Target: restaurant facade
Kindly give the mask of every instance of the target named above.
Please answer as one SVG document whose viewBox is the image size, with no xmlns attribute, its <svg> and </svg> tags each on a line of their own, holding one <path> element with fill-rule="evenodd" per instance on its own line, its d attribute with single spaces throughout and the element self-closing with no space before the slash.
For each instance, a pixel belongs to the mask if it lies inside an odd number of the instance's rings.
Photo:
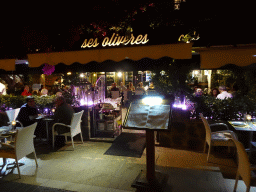
<svg viewBox="0 0 256 192">
<path fill-rule="evenodd" d="M 79 80 L 81 84 L 79 88 L 79 96 L 81 107 L 85 105 L 85 107 L 99 102 L 103 102 L 108 96 L 107 91 L 114 81 L 118 86 L 122 81 L 125 86 L 131 82 L 136 86 L 140 81 L 146 86 L 150 81 L 152 71 L 156 70 L 160 71 L 163 70 L 171 64 L 174 59 L 177 63 L 181 65 L 185 63 L 193 65 L 193 56 L 200 56 L 198 69 L 208 84 L 208 89 L 211 84 L 210 80 L 211 70 L 213 70 L 236 66 L 241 67 L 253 67 L 253 64 L 256 63 L 256 45 L 249 45 L 229 46 L 202 48 L 193 47 L 193 43 L 188 43 L 180 42 L 172 44 L 152 45 L 146 45 L 146 35 L 129 39 L 130 46 L 118 46 L 118 42 L 124 41 L 121 37 L 113 36 L 108 40 L 103 40 L 102 44 L 98 41 L 93 39 L 85 40 L 82 45 L 86 50 L 41 53 L 27 54 L 27 59 L 22 61 L 13 59 L 4 60 L 0 60 L 0 69 L 7 74 L 33 74 L 36 78 L 32 79 L 34 84 L 40 84 L 48 87 L 53 86 L 55 82 L 61 80 L 62 74 L 68 75 L 74 73 L 79 73 L 83 75 Z M 92 124 L 99 121 L 90 121 L 94 118 L 97 118 L 97 115 L 92 115 L 88 107 L 84 110 L 87 112 L 84 128 L 84 138 L 89 138 L 93 135 L 97 135 L 93 131 L 98 130 L 99 125 Z M 97 98 L 88 92 L 87 81 L 91 85 L 98 82 L 98 80 L 102 81 L 97 94 Z M 46 65 L 55 67 L 52 74 L 44 74 L 43 70 Z M 99 45 L 106 45 L 103 48 L 95 49 Z M 93 129 L 87 127 L 98 127 Z"/>
<path fill-rule="evenodd" d="M 115 82 L 118 86 L 122 81 L 125 86 L 132 82 L 135 87 L 138 83 L 142 82 L 145 87 L 151 82 L 152 71 L 160 70 L 164 70 L 174 61 L 181 61 L 179 65 L 182 65 L 182 61 L 191 62 L 191 66 L 194 61 L 192 60 L 195 55 L 197 56 L 196 62 L 198 65 L 193 69 L 202 70 L 207 70 L 207 72 L 203 72 L 201 78 L 204 82 L 202 83 L 208 83 L 207 87 L 210 88 L 211 82 L 210 83 L 211 70 L 222 69 L 228 68 L 233 66 L 246 67 L 250 66 L 256 62 L 256 45 L 217 46 L 213 47 L 193 47 L 193 43 L 178 42 L 170 44 L 150 45 L 150 38 L 147 34 L 135 36 L 132 34 L 128 37 L 113 33 L 110 37 L 106 37 L 100 41 L 98 38 L 94 38 L 86 39 L 82 42 L 80 50 L 74 51 L 51 52 L 27 54 L 27 58 L 23 60 L 11 59 L 4 59 L 0 60 L 0 65 L 1 73 L 12 74 L 43 74 L 37 78 L 34 78 L 36 82 L 45 86 L 52 86 L 57 78 L 62 77 L 55 74 L 62 74 L 81 73 L 83 77 L 93 85 L 101 75 L 105 76 L 106 80 L 106 86 L 108 87 Z M 52 75 L 44 75 L 42 70 L 45 64 L 56 67 Z"/>
<path fill-rule="evenodd" d="M 53 86 L 54 82 L 61 77 L 55 74 L 65 74 L 80 73 L 83 79 L 90 82 L 92 84 L 96 83 L 97 79 L 101 76 L 105 76 L 106 82 L 106 86 L 109 87 L 115 82 L 118 86 L 122 81 L 125 86 L 132 82 L 136 87 L 138 83 L 142 82 L 145 86 L 149 84 L 153 70 L 164 69 L 174 60 L 186 59 L 191 59 L 192 55 L 191 52 L 192 44 L 179 42 L 174 44 L 152 45 L 147 45 L 150 40 L 147 34 L 135 36 L 131 33 L 130 37 L 123 36 L 113 33 L 111 37 L 106 37 L 100 42 L 97 38 L 85 39 L 81 45 L 82 50 L 74 51 L 52 52 L 28 54 L 26 60 L 20 60 L 12 59 L 0 60 L 0 68 L 4 73 L 11 74 L 42 74 L 34 79 L 35 83 L 44 85 L 45 86 Z M 46 64 L 56 67 L 52 75 L 44 75 L 42 70 Z"/>
</svg>

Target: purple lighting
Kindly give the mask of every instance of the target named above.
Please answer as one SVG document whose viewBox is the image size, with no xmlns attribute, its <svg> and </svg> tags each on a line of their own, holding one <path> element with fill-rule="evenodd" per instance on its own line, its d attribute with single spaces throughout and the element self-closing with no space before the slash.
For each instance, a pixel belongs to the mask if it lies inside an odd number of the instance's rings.
<svg viewBox="0 0 256 192">
<path fill-rule="evenodd" d="M 182 108 L 180 109 L 186 110 L 187 108 L 188 107 L 184 104 L 173 104 L 173 107 L 178 108 Z"/>
<path fill-rule="evenodd" d="M 187 107 L 185 103 L 185 97 L 183 102 L 181 102 L 179 98 L 177 98 L 176 96 L 175 101 L 173 105 L 174 108 L 179 108 L 183 110 L 187 110 Z"/>
<path fill-rule="evenodd" d="M 87 100 L 83 99 L 80 100 L 80 104 L 81 106 L 85 105 L 92 106 L 94 104 L 92 100 L 89 100 L 87 104 Z"/>
<path fill-rule="evenodd" d="M 73 96 L 74 94 L 77 98 L 78 103 L 82 106 L 86 105 L 87 106 L 92 106 L 100 102 L 104 102 L 105 100 L 105 78 L 104 76 L 100 76 L 97 80 L 94 86 L 88 83 L 87 85 L 83 86 L 77 86 L 73 91 Z"/>
</svg>

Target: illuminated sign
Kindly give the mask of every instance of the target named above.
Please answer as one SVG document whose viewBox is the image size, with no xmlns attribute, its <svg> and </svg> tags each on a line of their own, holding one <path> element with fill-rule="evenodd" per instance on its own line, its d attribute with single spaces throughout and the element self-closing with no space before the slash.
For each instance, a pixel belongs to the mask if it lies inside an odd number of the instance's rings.
<svg viewBox="0 0 256 192">
<path fill-rule="evenodd" d="M 138 35 L 136 38 L 132 33 L 130 38 L 128 38 L 124 36 L 120 36 L 117 34 L 113 33 L 112 37 L 111 38 L 107 37 L 104 38 L 102 42 L 102 46 L 104 47 L 109 46 L 119 46 L 120 44 L 125 45 L 132 44 L 130 45 L 139 44 L 145 44 L 150 40 L 148 39 L 147 38 L 147 34 L 143 35 Z M 99 45 L 98 40 L 98 38 L 94 39 L 92 38 L 88 40 L 86 38 L 81 46 L 81 48 L 87 48 L 96 47 Z"/>
</svg>

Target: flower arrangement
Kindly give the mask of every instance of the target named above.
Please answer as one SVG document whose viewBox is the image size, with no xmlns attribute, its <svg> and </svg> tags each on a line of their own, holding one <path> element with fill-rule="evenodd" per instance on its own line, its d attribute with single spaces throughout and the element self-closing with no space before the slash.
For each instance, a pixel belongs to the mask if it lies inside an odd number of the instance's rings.
<svg viewBox="0 0 256 192">
<path fill-rule="evenodd" d="M 44 65 L 43 69 L 42 69 L 45 75 L 51 75 L 55 70 L 55 66 L 50 65 L 48 64 L 44 64 Z"/>
</svg>

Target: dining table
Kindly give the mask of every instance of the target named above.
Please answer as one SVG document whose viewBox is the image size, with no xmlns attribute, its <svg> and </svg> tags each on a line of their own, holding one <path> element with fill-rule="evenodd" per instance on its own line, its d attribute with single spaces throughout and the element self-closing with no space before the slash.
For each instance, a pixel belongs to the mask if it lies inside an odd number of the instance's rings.
<svg viewBox="0 0 256 192">
<path fill-rule="evenodd" d="M 11 125 L 9 126 L 4 126 L 0 127 L 0 137 L 2 141 L 2 139 L 7 140 L 5 139 L 10 138 L 10 142 L 15 135 L 18 129 L 23 128 L 21 127 L 15 127 L 15 130 Z"/>
<path fill-rule="evenodd" d="M 49 122 L 54 121 L 53 117 L 51 116 L 41 115 L 37 117 L 36 120 L 37 121 L 44 121 L 45 122 L 46 136 L 46 141 L 49 142 L 49 136 L 50 138 L 49 131 Z M 39 138 L 42 140 L 42 137 Z"/>
<path fill-rule="evenodd" d="M 1 143 L 13 145 L 14 143 L 13 139 L 15 135 L 16 134 L 18 129 L 23 128 L 21 127 L 17 127 L 14 129 L 11 125 L 9 126 L 4 126 L 0 127 L 0 137 L 1 141 L 4 140 L 3 142 L 0 142 L 0 147 L 2 147 Z M 8 162 L 6 158 L 3 158 L 3 164 L 1 165 L 0 174 L 0 178 L 10 173 L 11 168 L 10 167 L 11 164 L 13 168 L 16 164 L 15 162 Z M 18 165 L 24 165 L 22 164 L 18 163 L 20 164 Z M 9 139 L 8 141 L 6 140 Z"/>
<path fill-rule="evenodd" d="M 249 137 L 248 144 L 249 148 L 246 149 L 247 152 L 249 152 L 249 156 L 251 156 L 251 153 L 254 151 L 256 151 L 256 143 L 253 139 L 254 132 L 256 131 L 256 121 L 233 121 L 231 120 L 227 123 L 236 131 L 247 132 L 249 133 Z"/>
</svg>

